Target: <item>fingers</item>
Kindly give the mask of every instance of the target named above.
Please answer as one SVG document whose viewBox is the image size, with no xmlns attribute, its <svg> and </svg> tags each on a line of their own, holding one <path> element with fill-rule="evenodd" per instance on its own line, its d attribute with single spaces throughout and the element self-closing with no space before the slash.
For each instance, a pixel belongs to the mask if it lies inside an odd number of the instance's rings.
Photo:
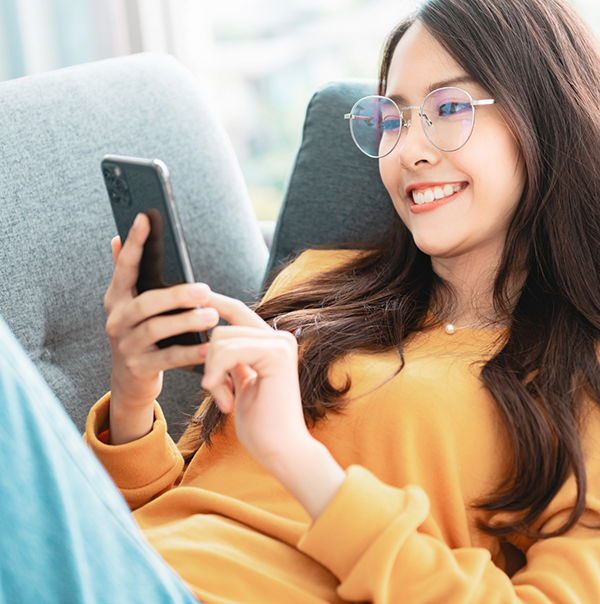
<svg viewBox="0 0 600 604">
<path fill-rule="evenodd" d="M 122 341 L 120 350 L 123 355 L 134 351 L 147 349 L 159 341 L 175 335 L 191 332 L 199 332 L 206 331 L 216 326 L 219 320 L 219 316 L 215 309 L 209 308 L 195 308 L 188 311 L 166 315 L 155 316 L 141 323 L 136 329 L 132 330 Z"/>
<path fill-rule="evenodd" d="M 105 296 L 105 307 L 109 313 L 119 300 L 131 301 L 135 298 L 135 302 L 129 313 L 129 325 L 135 325 L 152 316 L 180 308 L 193 308 L 200 305 L 213 307 L 228 322 L 235 325 L 246 325 L 265 330 L 272 330 L 259 316 L 241 301 L 211 292 L 209 287 L 201 284 L 185 285 L 148 291 L 138 296 L 135 295 L 135 288 L 139 274 L 139 266 L 150 230 L 150 222 L 146 214 L 138 214 L 123 244 L 118 237 L 112 239 L 111 244 L 115 268 L 112 280 Z"/>
<path fill-rule="evenodd" d="M 272 328 L 251 309 L 245 304 L 239 300 L 222 295 L 208 290 L 205 294 L 199 297 L 199 304 L 204 307 L 211 307 L 216 309 L 220 316 L 233 325 L 246 326 L 272 332 Z"/>
<path fill-rule="evenodd" d="M 202 386 L 209 390 L 223 411 L 228 412 L 233 404 L 233 396 L 227 382 L 229 375 L 233 376 L 236 391 L 241 387 L 243 382 L 254 379 L 258 376 L 262 379 L 278 376 L 283 368 L 297 367 L 297 344 L 295 338 L 289 332 L 279 332 L 271 330 L 267 335 L 260 329 L 233 327 L 217 327 L 214 331 L 206 358 L 205 371 Z"/>
<path fill-rule="evenodd" d="M 139 265 L 143 254 L 144 244 L 150 232 L 150 223 L 148 217 L 144 214 L 138 214 L 135 219 L 125 241 L 119 249 L 115 259 L 115 269 L 112 281 L 110 286 L 114 291 L 117 296 L 134 289 L 138 278 L 139 270 Z M 113 257 L 115 257 L 115 251 L 113 247 Z"/>
<path fill-rule="evenodd" d="M 150 318 L 178 309 L 193 309 L 198 307 L 201 299 L 205 299 L 207 294 L 210 289 L 206 284 L 184 284 L 162 289 L 149 290 L 135 297 L 125 296 L 119 299 L 114 290 L 109 290 L 105 297 L 105 305 L 108 311 L 107 330 L 109 337 L 113 331 L 118 332 L 128 329 L 132 329 Z M 214 308 L 204 318 L 214 326 L 218 321 L 218 315 Z M 190 331 L 193 329 L 187 329 L 183 331 Z M 213 317 L 217 317 L 214 322 Z M 120 301 L 124 303 L 117 304 Z"/>
<path fill-rule="evenodd" d="M 231 383 L 224 382 L 217 384 L 212 388 L 211 387 L 210 392 L 221 412 L 228 414 L 234 411 L 235 404 L 235 400 Z M 203 382 L 203 387 L 205 387 Z"/>
<path fill-rule="evenodd" d="M 120 236 L 116 235 L 111 241 L 111 247 L 113 258 L 114 264 L 116 267 L 117 260 L 122 247 Z"/>
<path fill-rule="evenodd" d="M 152 318 L 159 319 L 159 315 L 178 309 L 195 309 L 201 306 L 207 313 L 200 312 L 196 318 L 202 317 L 206 323 L 207 327 L 195 329 L 189 326 L 197 325 L 197 322 L 187 323 L 187 327 L 179 327 L 179 321 L 169 322 L 154 321 L 146 327 L 151 329 L 145 341 L 145 345 L 160 329 L 161 337 L 155 338 L 153 342 L 178 333 L 197 330 L 201 331 L 214 327 L 221 316 L 241 329 L 245 327 L 251 330 L 257 330 L 257 337 L 261 337 L 260 332 L 265 336 L 274 333 L 273 329 L 241 301 L 212 292 L 207 284 L 196 283 L 194 284 L 183 284 L 162 289 L 149 290 L 127 301 L 127 303 L 113 308 L 107 303 L 108 317 L 106 328 L 109 337 L 116 336 L 126 330 L 131 330 Z M 195 315 L 179 312 L 181 321 L 187 321 Z M 163 332 L 167 329 L 182 329 L 182 331 Z M 249 336 L 255 332 L 243 332 Z"/>
<path fill-rule="evenodd" d="M 245 388 L 254 384 L 258 376 L 256 372 L 252 368 L 247 365 L 243 365 L 237 364 L 227 375 L 223 383 L 220 383 L 211 390 L 211 392 L 221 411 L 225 413 L 230 413 L 234 410 L 236 393 L 241 393 Z"/>
<path fill-rule="evenodd" d="M 198 283 L 192 284 L 184 284 L 173 286 L 168 288 L 148 290 L 135 298 L 131 305 L 130 313 L 133 321 L 140 322 L 152 316 L 160 314 L 177 309 L 191 309 L 201 305 L 201 299 L 205 298 L 206 292 L 211 290 L 207 285 Z M 213 314 L 218 314 L 215 310 Z"/>
<path fill-rule="evenodd" d="M 172 368 L 194 366 L 205 362 L 208 347 L 208 343 L 195 346 L 187 346 L 173 345 L 163 349 L 153 349 L 145 353 L 134 356 L 128 357 L 126 361 L 127 368 L 131 376 L 138 379 L 152 377 L 160 372 L 165 371 Z"/>
</svg>

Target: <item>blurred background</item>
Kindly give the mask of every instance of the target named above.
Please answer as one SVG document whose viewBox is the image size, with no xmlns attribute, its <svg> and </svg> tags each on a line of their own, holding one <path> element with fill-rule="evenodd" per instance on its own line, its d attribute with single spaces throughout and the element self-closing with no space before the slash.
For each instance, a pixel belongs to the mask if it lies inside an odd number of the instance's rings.
<svg viewBox="0 0 600 604">
<path fill-rule="evenodd" d="M 314 91 L 328 81 L 343 78 L 375 78 L 382 43 L 392 27 L 418 4 L 415 0 L 221 0 L 36 0 L 0 0 L 0 81 L 96 60 L 145 51 L 166 52 L 174 55 L 198 77 L 203 87 L 211 93 L 214 106 L 233 143 L 259 220 L 274 220 L 278 212 L 284 186 L 300 141 L 305 109 Z M 600 0 L 571 0 L 598 37 L 600 33 Z"/>
</svg>

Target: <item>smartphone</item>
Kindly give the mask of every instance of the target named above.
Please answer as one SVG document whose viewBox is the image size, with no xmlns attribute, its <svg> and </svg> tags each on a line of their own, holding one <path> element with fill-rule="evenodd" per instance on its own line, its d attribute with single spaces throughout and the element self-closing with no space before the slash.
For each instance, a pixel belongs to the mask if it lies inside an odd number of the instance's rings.
<svg viewBox="0 0 600 604">
<path fill-rule="evenodd" d="M 194 283 L 195 281 L 173 195 L 167 167 L 163 162 L 157 159 L 146 159 L 113 155 L 107 155 L 102 158 L 101 167 L 119 236 L 124 243 L 136 216 L 142 212 L 150 218 L 151 230 L 145 245 L 139 268 L 139 275 L 136 286 L 138 295 L 150 289 L 164 288 L 184 283 Z M 208 332 L 191 332 L 170 337 L 156 342 L 157 346 L 161 348 L 176 344 L 183 345 L 193 345 L 208 342 Z M 164 314 L 182 312 L 190 309 L 177 309 Z M 197 366 L 194 371 L 201 372 L 201 366 Z"/>
</svg>

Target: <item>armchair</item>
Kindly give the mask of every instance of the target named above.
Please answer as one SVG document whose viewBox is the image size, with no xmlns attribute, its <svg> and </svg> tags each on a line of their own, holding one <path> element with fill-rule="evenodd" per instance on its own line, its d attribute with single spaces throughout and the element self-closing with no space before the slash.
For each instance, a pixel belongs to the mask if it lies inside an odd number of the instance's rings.
<svg viewBox="0 0 600 604">
<path fill-rule="evenodd" d="M 267 272 L 293 251 L 324 243 L 373 237 L 385 228 L 393 209 L 378 174 L 377 163 L 366 158 L 353 145 L 344 116 L 357 98 L 372 93 L 374 82 L 356 80 L 331 84 L 318 91 L 309 105 L 301 144 L 288 183 L 269 254 L 253 212 L 236 159 L 196 80 L 172 56 L 145 53 L 63 69 L 0 84 L 0 121 L 3 143 L 0 166 L 0 312 L 81 431 L 89 408 L 110 387 L 110 349 L 104 330 L 103 296 L 113 272 L 109 241 L 116 233 L 99 166 L 104 153 L 160 158 L 169 166 L 174 191 L 196 278 L 208 282 L 214 290 L 250 302 L 257 298 Z M 194 395 L 200 388 L 200 376 L 178 370 L 167 372 L 161 400 L 173 436 L 179 435 L 182 414 L 193 410 Z"/>
</svg>

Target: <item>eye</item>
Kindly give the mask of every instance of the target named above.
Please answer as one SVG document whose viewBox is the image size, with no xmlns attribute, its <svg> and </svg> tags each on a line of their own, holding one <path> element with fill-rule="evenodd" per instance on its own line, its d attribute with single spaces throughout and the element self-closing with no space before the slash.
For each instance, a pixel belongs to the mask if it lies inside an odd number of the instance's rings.
<svg viewBox="0 0 600 604">
<path fill-rule="evenodd" d="M 457 115 L 471 110 L 471 105 L 469 102 L 455 101 L 448 101 L 438 104 L 436 113 L 438 117 L 449 117 Z"/>
<path fill-rule="evenodd" d="M 382 121 L 382 130 L 385 132 L 390 132 L 397 131 L 400 127 L 400 118 L 397 116 L 385 116 Z"/>
</svg>

